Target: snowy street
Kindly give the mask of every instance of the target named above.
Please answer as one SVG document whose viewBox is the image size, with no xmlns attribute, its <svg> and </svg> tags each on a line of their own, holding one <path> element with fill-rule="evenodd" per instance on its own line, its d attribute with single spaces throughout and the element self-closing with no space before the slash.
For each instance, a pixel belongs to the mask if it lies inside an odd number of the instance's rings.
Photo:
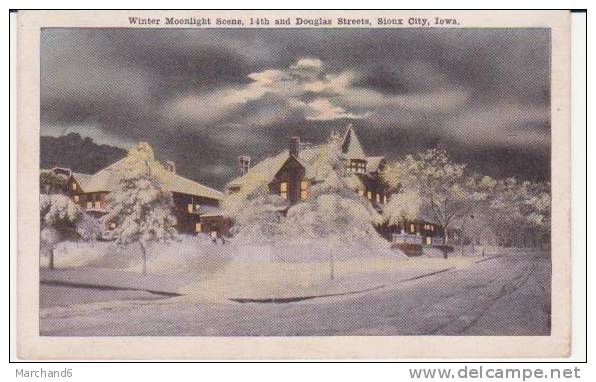
<svg viewBox="0 0 596 382">
<path fill-rule="evenodd" d="M 494 258 L 482 259 L 466 268 L 456 269 L 408 281 L 397 282 L 375 290 L 347 296 L 325 297 L 290 303 L 199 303 L 188 296 L 155 299 L 129 293 L 122 296 L 115 294 L 111 302 L 104 298 L 66 306 L 52 306 L 48 303 L 40 309 L 40 331 L 44 336 L 154 335 L 247 336 L 378 335 L 550 335 L 550 256 L 543 252 L 512 253 Z M 78 292 L 74 287 L 41 285 L 42 296 L 51 288 L 65 295 Z"/>
</svg>

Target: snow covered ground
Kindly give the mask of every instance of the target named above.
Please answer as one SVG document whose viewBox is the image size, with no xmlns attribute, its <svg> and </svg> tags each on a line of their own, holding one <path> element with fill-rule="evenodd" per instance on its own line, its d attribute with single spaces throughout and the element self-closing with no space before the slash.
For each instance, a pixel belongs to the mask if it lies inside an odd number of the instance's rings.
<svg viewBox="0 0 596 382">
<path fill-rule="evenodd" d="M 40 330 L 42 335 L 94 335 L 196 335 L 219 336 L 292 336 L 315 335 L 548 335 L 550 331 L 550 256 L 544 252 L 529 251 L 512 253 L 497 257 L 469 258 L 464 266 L 454 266 L 450 270 L 419 278 L 383 278 L 381 287 L 355 294 L 320 298 L 288 303 L 223 303 L 198 299 L 192 295 L 160 299 L 147 299 L 144 295 L 130 301 L 129 296 L 116 296 L 110 301 L 95 298 L 82 303 L 66 304 L 62 301 L 46 300 L 40 312 Z M 436 261 L 440 259 L 418 258 L 412 262 Z M 57 294 L 42 287 L 42 294 Z"/>
</svg>

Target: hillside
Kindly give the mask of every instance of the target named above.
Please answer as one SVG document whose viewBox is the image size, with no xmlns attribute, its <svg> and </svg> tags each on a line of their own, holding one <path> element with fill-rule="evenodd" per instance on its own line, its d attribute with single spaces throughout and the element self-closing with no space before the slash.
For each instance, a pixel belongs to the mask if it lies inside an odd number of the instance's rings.
<svg viewBox="0 0 596 382">
<path fill-rule="evenodd" d="M 116 147 L 104 144 L 100 145 L 94 142 L 91 138 L 83 137 L 76 133 L 70 133 L 60 137 L 40 136 L 40 168 L 65 167 L 77 172 L 92 174 L 126 156 L 126 150 Z"/>
</svg>

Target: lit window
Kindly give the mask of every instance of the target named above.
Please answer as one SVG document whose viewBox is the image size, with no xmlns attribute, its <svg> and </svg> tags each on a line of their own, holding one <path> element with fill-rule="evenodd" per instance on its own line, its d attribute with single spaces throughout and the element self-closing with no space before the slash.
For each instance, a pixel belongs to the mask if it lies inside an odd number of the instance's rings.
<svg viewBox="0 0 596 382">
<path fill-rule="evenodd" d="M 373 192 L 369 191 L 367 193 L 367 197 L 370 201 L 372 198 L 372 193 Z"/>
<path fill-rule="evenodd" d="M 117 228 L 116 227 L 116 223 L 115 222 L 111 222 L 110 224 L 110 228 L 113 229 Z"/>
<path fill-rule="evenodd" d="M 99 201 L 95 201 L 95 207 L 96 209 L 100 209 L 101 207 L 100 201 L 98 200 Z"/>
<path fill-rule="evenodd" d="M 431 225 L 431 231 L 434 231 L 435 229 L 434 225 Z"/>
<path fill-rule="evenodd" d="M 195 209 L 197 212 L 200 208 L 200 205 L 198 204 L 195 205 Z"/>
<path fill-rule="evenodd" d="M 196 223 L 195 227 L 195 231 L 198 232 L 202 232 L 202 224 L 200 223 Z"/>
<path fill-rule="evenodd" d="M 300 192 L 301 199 L 306 199 L 308 196 L 308 182 L 303 180 L 300 184 L 301 184 L 301 194 Z"/>
<path fill-rule="evenodd" d="M 193 211 L 193 204 L 189 204 L 188 203 L 187 208 L 188 213 L 193 213 L 194 209 Z"/>
<path fill-rule="evenodd" d="M 285 199 L 289 198 L 288 197 L 288 186 L 287 182 L 281 182 L 280 185 L 280 196 Z"/>
<path fill-rule="evenodd" d="M 88 201 L 86 207 L 88 209 L 92 209 L 93 207 L 93 203 L 90 201 Z"/>
<path fill-rule="evenodd" d="M 358 193 L 360 196 L 364 196 L 364 190 L 360 189 L 359 188 Z"/>
<path fill-rule="evenodd" d="M 381 199 L 381 195 L 380 194 L 376 194 L 376 202 L 379 203 L 380 203 Z"/>
<path fill-rule="evenodd" d="M 410 232 L 414 233 L 415 231 L 415 224 L 411 223 L 410 226 Z"/>
<path fill-rule="evenodd" d="M 72 188 L 73 190 L 77 190 L 77 184 L 73 182 L 72 184 Z"/>
<path fill-rule="evenodd" d="M 432 244 L 432 240 L 431 237 L 426 237 L 426 243 L 427 245 L 431 245 Z"/>
<path fill-rule="evenodd" d="M 78 204 L 79 200 L 79 195 L 74 195 L 73 198 L 74 202 L 77 202 Z"/>
<path fill-rule="evenodd" d="M 385 194 L 383 197 L 383 204 L 387 204 L 387 197 Z"/>
</svg>

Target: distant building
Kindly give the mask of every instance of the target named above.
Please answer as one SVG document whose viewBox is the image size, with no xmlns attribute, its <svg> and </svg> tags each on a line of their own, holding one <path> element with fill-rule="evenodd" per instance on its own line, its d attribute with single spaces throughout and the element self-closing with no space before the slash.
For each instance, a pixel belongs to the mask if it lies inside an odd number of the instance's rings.
<svg viewBox="0 0 596 382">
<path fill-rule="evenodd" d="M 181 233 L 192 233 L 203 232 L 213 235 L 219 235 L 222 231 L 222 219 L 213 219 L 209 216 L 222 216 L 219 212 L 219 206 L 224 197 L 222 192 L 206 186 L 176 174 L 176 167 L 174 162 L 167 162 L 165 167 L 170 173 L 165 182 L 165 188 L 172 193 L 174 205 L 174 213 L 177 220 L 177 230 Z M 48 170 L 57 175 L 62 175 L 66 180 L 62 191 L 90 215 L 100 216 L 106 213 L 107 204 L 106 197 L 109 193 L 119 190 L 119 170 L 123 163 L 123 159 L 91 175 L 73 172 L 68 169 L 58 167 Z"/>
</svg>

